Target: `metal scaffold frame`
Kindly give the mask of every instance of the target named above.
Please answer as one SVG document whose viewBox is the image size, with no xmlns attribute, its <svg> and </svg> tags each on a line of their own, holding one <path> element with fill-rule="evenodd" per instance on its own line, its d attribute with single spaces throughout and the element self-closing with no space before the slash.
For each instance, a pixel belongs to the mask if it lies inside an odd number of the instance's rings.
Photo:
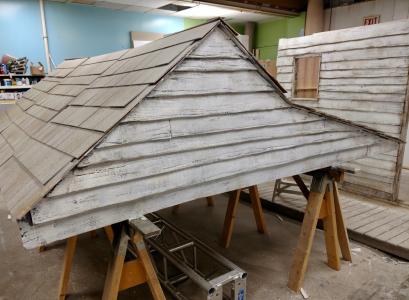
<svg viewBox="0 0 409 300">
<path fill-rule="evenodd" d="M 160 235 L 144 238 L 150 248 L 158 277 L 163 286 L 177 299 L 184 300 L 189 299 L 178 288 L 178 284 L 190 279 L 192 282 L 203 290 L 203 299 L 210 300 L 221 300 L 227 298 L 233 300 L 242 300 L 246 299 L 246 281 L 247 273 L 224 257 L 191 235 L 183 231 L 165 219 L 156 214 L 150 214 L 146 217 L 162 230 Z M 214 267 L 209 271 L 209 266 Z"/>
</svg>

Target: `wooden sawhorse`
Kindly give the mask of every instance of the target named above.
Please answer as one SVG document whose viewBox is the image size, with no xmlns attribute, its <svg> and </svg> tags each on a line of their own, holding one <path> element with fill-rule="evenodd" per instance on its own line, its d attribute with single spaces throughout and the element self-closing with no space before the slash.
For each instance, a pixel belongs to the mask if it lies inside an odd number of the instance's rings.
<svg viewBox="0 0 409 300">
<path fill-rule="evenodd" d="M 307 173 L 313 176 L 310 191 L 299 176 L 293 176 L 296 182 L 300 188 L 303 194 L 308 201 L 301 230 L 301 232 L 295 252 L 293 261 L 289 276 L 288 287 L 292 290 L 298 292 L 302 286 L 315 233 L 316 227 L 319 219 L 323 220 L 328 266 L 335 270 L 340 270 L 340 259 L 341 253 L 344 260 L 348 261 L 352 261 L 347 231 L 343 219 L 340 203 L 337 183 L 342 182 L 344 174 L 344 170 L 339 168 L 327 168 Z"/>
<path fill-rule="evenodd" d="M 240 199 L 241 189 L 231 191 L 230 195 L 225 217 L 222 238 L 222 245 L 224 248 L 228 248 L 230 244 L 231 239 L 238 205 Z M 255 185 L 249 187 L 249 193 L 256 223 L 258 232 L 263 233 L 267 232 L 266 225 L 262 211 L 262 207 L 257 186 Z"/>
<path fill-rule="evenodd" d="M 155 300 L 166 300 L 159 282 L 144 240 L 144 236 L 153 236 L 160 233 L 159 228 L 152 224 L 145 218 L 138 219 L 113 225 L 105 228 L 107 236 L 113 247 L 113 255 L 109 264 L 104 287 L 102 300 L 112 300 L 117 299 L 118 293 L 123 290 L 145 283 L 147 283 Z M 63 267 L 59 287 L 59 299 L 64 300 L 67 294 L 68 284 L 78 237 L 74 236 L 68 238 L 65 252 Z M 137 259 L 125 261 L 127 254 L 130 254 Z"/>
</svg>

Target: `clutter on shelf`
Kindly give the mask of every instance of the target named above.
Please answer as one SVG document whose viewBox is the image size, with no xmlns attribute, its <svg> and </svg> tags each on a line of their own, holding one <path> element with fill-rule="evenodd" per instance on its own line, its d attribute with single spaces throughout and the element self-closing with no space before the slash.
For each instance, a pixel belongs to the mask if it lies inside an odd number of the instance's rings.
<svg viewBox="0 0 409 300">
<path fill-rule="evenodd" d="M 0 100 L 17 100 L 21 98 L 24 92 L 30 89 L 32 85 L 36 84 L 38 82 L 45 76 L 44 67 L 39 61 L 37 65 L 30 63 L 30 74 L 27 74 L 28 66 L 28 61 L 27 57 L 17 58 L 5 53 L 1 58 L 0 65 Z"/>
</svg>

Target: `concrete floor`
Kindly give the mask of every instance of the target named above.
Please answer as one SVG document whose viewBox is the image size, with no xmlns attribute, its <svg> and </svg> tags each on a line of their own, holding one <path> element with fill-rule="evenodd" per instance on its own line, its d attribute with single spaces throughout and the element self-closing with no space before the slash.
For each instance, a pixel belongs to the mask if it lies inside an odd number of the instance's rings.
<svg viewBox="0 0 409 300">
<path fill-rule="evenodd" d="M 301 295 L 292 292 L 286 288 L 287 278 L 300 228 L 300 224 L 286 219 L 282 220 L 272 213 L 265 212 L 269 233 L 265 235 L 258 234 L 255 229 L 255 224 L 251 209 L 242 203 L 239 207 L 236 224 L 230 248 L 226 250 L 219 247 L 218 242 L 221 232 L 227 199 L 223 196 L 217 196 L 215 207 L 207 207 L 205 200 L 201 199 L 181 206 L 177 215 L 172 215 L 169 209 L 162 211 L 163 216 L 171 218 L 173 222 L 202 240 L 248 272 L 247 288 L 248 300 L 286 299 L 303 299 Z M 365 300 L 388 299 L 405 300 L 409 299 L 409 263 L 400 261 L 385 254 L 356 243 L 352 242 L 354 263 L 343 262 L 341 271 L 337 272 L 328 268 L 325 263 L 325 253 L 323 233 L 319 231 L 315 239 L 304 286 L 311 299 L 332 299 Z M 21 245 L 17 226 L 7 219 L 7 211 L 0 207 L 0 300 L 13 299 L 56 299 L 59 276 L 63 254 L 63 245 L 57 245 L 42 254 L 35 250 L 27 251 Z M 93 238 L 87 234 L 81 237 L 75 259 L 70 286 L 71 296 L 67 299 L 100 299 L 109 253 L 107 241 L 99 231 L 99 237 Z M 151 299 L 147 286 L 141 286 L 121 293 L 119 299 Z"/>
</svg>

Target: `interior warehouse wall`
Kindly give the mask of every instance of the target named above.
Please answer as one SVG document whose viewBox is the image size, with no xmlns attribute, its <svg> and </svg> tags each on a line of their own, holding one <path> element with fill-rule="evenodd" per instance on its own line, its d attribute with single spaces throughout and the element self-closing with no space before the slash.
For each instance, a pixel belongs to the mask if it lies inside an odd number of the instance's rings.
<svg viewBox="0 0 409 300">
<path fill-rule="evenodd" d="M 287 38 L 303 36 L 304 34 L 305 17 L 305 13 L 301 13 L 299 16 L 290 18 L 285 18 L 268 22 L 261 22 L 257 24 L 255 35 L 254 47 L 260 50 L 260 59 L 264 60 L 267 59 L 277 59 L 277 53 L 278 43 L 280 38 Z"/>
<path fill-rule="evenodd" d="M 68 4 L 46 1 L 45 10 L 50 50 L 53 60 L 57 64 L 68 58 L 97 55 L 123 49 L 130 47 L 130 31 L 171 33 L 185 29 L 183 18 L 142 13 L 113 10 L 76 4 Z M 44 48 L 42 38 L 39 2 L 35 0 L 1 0 L 0 5 L 0 55 L 7 53 L 16 57 L 26 56 L 32 61 L 45 63 Z"/>
<path fill-rule="evenodd" d="M 396 20 L 409 18 L 409 0 L 375 0 L 373 1 L 369 1 L 357 3 L 351 5 L 335 7 L 334 9 L 325 9 L 325 26 L 326 30 L 334 30 L 341 29 L 363 25 L 363 18 L 369 16 L 380 16 L 380 23 Z"/>
</svg>

